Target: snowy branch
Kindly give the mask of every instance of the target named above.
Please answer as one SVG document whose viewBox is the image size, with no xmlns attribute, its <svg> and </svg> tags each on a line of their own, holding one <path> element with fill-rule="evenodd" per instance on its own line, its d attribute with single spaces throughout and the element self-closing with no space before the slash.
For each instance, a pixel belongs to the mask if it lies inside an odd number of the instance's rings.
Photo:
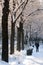
<svg viewBox="0 0 43 65">
<path fill-rule="evenodd" d="M 18 7 L 18 8 L 14 10 L 14 13 L 16 13 L 24 3 L 23 1 Z"/>
<path fill-rule="evenodd" d="M 17 20 L 23 12 L 28 2 L 28 0 L 27 0 L 21 12 L 15 20 L 14 22 L 15 24 Z M 16 13 L 21 6 L 15 11 Z M 24 3 L 24 2 L 23 1 L 23 3 Z"/>
</svg>

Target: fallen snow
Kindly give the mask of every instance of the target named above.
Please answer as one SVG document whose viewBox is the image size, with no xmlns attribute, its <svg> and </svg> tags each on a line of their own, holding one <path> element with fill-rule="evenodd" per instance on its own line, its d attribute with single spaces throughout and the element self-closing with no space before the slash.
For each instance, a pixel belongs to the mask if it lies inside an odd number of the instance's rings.
<svg viewBox="0 0 43 65">
<path fill-rule="evenodd" d="M 0 65 L 9 65 L 9 64 L 5 62 L 0 60 Z"/>
<path fill-rule="evenodd" d="M 27 56 L 26 54 L 26 50 L 22 51 L 22 50 L 19 52 L 17 51 L 16 50 L 15 55 L 11 56 L 13 55 L 10 55 L 9 60 L 9 64 L 12 65 L 43 65 L 43 45 L 40 45 L 39 50 L 39 52 L 36 52 L 36 50 L 35 46 L 33 52 L 32 56 Z"/>
<path fill-rule="evenodd" d="M 36 48 L 34 46 L 33 51 L 33 52 L 31 56 L 27 56 L 26 54 L 26 50 L 22 50 L 24 51 L 21 50 L 19 53 L 16 49 L 15 52 L 13 55 L 9 55 L 9 61 L 10 62 L 6 63 L 2 61 L 0 61 L 0 65 L 43 65 L 43 45 L 40 45 L 39 50 L 39 52 L 36 52 Z"/>
</svg>

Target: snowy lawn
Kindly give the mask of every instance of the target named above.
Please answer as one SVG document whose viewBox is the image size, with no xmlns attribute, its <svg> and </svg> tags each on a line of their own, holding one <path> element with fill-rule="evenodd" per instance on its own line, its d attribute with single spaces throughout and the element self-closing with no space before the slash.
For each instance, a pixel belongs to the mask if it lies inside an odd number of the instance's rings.
<svg viewBox="0 0 43 65">
<path fill-rule="evenodd" d="M 5 62 L 0 60 L 0 65 L 9 65 L 9 64 Z"/>
<path fill-rule="evenodd" d="M 34 47 L 33 53 L 32 56 L 27 56 L 26 54 L 26 50 L 22 51 L 22 49 L 20 52 L 16 51 L 15 54 L 14 56 L 14 54 L 9 56 L 9 64 L 12 65 L 43 65 L 43 46 L 41 45 L 40 44 L 39 51 L 40 52 L 36 52 L 36 48 Z"/>
<path fill-rule="evenodd" d="M 36 48 L 34 46 L 33 52 L 31 56 L 27 56 L 26 54 L 26 50 L 23 50 L 22 52 L 22 50 L 19 52 L 15 50 L 15 53 L 13 55 L 9 55 L 9 62 L 7 63 L 0 60 L 0 65 L 43 65 L 43 45 L 40 45 L 39 50 L 39 52 L 36 52 Z"/>
</svg>

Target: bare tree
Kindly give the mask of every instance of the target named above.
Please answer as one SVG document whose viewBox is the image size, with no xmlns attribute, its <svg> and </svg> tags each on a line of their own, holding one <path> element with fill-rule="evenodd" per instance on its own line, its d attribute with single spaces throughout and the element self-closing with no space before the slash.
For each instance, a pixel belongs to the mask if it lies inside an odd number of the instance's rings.
<svg viewBox="0 0 43 65">
<path fill-rule="evenodd" d="M 10 54 L 13 54 L 14 52 L 14 43 L 15 31 L 15 22 L 13 25 L 13 15 L 12 14 L 14 13 L 11 13 L 11 33 L 10 44 Z M 15 8 L 16 4 L 14 0 L 13 1 L 13 11 Z M 15 18 L 16 16 L 16 12 L 14 16 Z"/>
<path fill-rule="evenodd" d="M 23 6 L 22 4 L 21 10 L 22 8 L 22 12 L 20 18 L 21 19 L 19 24 L 19 28 L 16 29 L 18 29 L 17 34 L 17 50 L 20 51 L 22 49 L 24 49 L 24 34 L 23 25 L 23 21 L 24 23 L 22 16 L 23 18 L 23 12 L 28 2 L 28 0 L 26 0 L 26 2 Z M 22 3 L 22 0 L 21 1 Z"/>
<path fill-rule="evenodd" d="M 9 0 L 4 0 L 4 6 L 3 10 L 2 23 L 2 60 L 8 62 L 8 20 L 9 8 Z"/>
<path fill-rule="evenodd" d="M 15 35 L 15 24 L 18 18 L 20 17 L 21 13 L 19 14 L 17 18 L 16 17 L 16 13 L 19 9 L 24 3 L 24 2 L 21 3 L 17 9 L 16 8 L 16 4 L 14 0 L 13 1 L 13 12 L 14 10 L 13 14 L 14 13 L 12 16 L 12 12 L 11 15 L 11 34 L 10 45 L 10 54 L 13 54 L 14 52 L 14 47 Z M 14 16 L 15 21 L 13 21 L 13 16 Z M 15 11 L 15 9 L 16 9 L 16 10 Z"/>
<path fill-rule="evenodd" d="M 16 16 L 16 12 L 20 9 L 21 6 L 25 3 L 26 4 L 27 2 L 26 3 L 25 2 L 23 2 L 19 5 L 19 7 L 15 10 L 15 8 L 14 8 L 14 12 L 13 13 L 14 13 L 14 18 L 15 18 L 15 21 L 13 22 L 13 16 L 10 17 L 12 18 L 12 21 L 11 21 L 11 40 L 10 40 L 10 49 L 11 51 L 10 52 L 12 54 L 14 53 L 15 24 L 17 20 L 20 16 L 21 15 L 24 9 L 24 7 L 23 10 L 21 12 L 16 18 L 15 17 Z M 15 4 L 13 0 L 14 6 L 15 7 Z M 27 0 L 28 1 L 28 0 Z M 24 5 L 25 6 L 25 5 Z"/>
</svg>

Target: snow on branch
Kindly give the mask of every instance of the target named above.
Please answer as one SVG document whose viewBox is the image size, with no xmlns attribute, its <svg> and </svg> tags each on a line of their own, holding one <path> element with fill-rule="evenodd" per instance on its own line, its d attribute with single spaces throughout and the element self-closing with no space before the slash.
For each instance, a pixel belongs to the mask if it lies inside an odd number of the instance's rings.
<svg viewBox="0 0 43 65">
<path fill-rule="evenodd" d="M 28 0 L 26 0 L 26 2 L 21 12 L 15 20 L 14 22 L 15 24 L 17 20 L 23 12 L 28 2 Z M 21 6 L 22 5 L 25 3 L 23 2 L 17 9 L 15 12 L 17 12 Z"/>
<path fill-rule="evenodd" d="M 22 10 L 21 12 L 16 18 L 14 22 L 14 24 L 15 24 L 17 20 L 20 16 L 22 14 Z"/>
<path fill-rule="evenodd" d="M 14 13 L 16 13 L 24 3 L 23 1 L 18 7 L 18 8 L 14 10 Z"/>
</svg>

